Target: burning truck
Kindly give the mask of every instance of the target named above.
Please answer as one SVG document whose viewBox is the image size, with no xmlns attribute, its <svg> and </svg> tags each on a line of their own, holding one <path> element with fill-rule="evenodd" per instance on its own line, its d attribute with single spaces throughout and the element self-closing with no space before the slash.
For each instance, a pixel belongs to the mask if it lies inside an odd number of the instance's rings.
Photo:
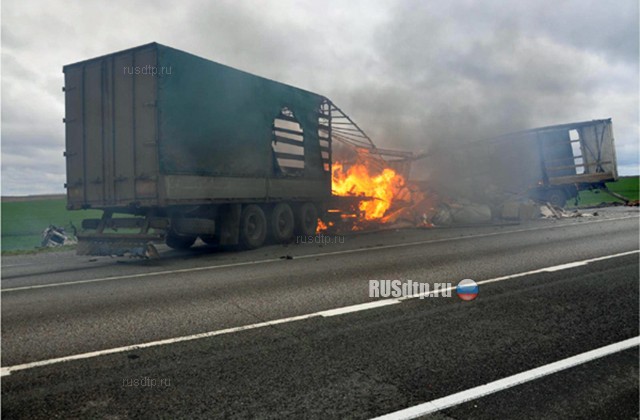
<svg viewBox="0 0 640 420">
<path fill-rule="evenodd" d="M 98 209 L 104 211 L 101 219 L 85 219 L 78 235 L 78 255 L 155 254 L 152 244 L 163 240 L 170 248 L 187 249 L 199 238 L 208 244 L 239 245 L 245 248 L 255 248 L 270 240 L 277 243 L 290 241 L 294 235 L 308 236 L 316 233 L 319 223 L 332 209 L 358 207 L 359 197 L 338 197 L 332 194 L 332 145 L 338 140 L 350 146 L 363 146 L 370 151 L 376 148 L 365 133 L 330 100 L 320 95 L 250 74 L 157 43 L 153 43 L 64 66 L 65 122 L 66 138 L 67 208 L 71 210 Z"/>
<path fill-rule="evenodd" d="M 345 112 L 323 96 L 244 72 L 157 43 L 153 43 L 64 66 L 67 196 L 68 210 L 95 209 L 104 210 L 101 219 L 85 219 L 78 235 L 78 255 L 157 255 L 153 244 L 163 241 L 173 249 L 189 249 L 198 238 L 208 244 L 257 248 L 267 242 L 288 243 L 295 235 L 308 236 L 327 229 L 358 230 L 372 226 L 408 224 L 429 227 L 470 211 L 429 185 L 409 181 L 412 162 L 439 156 L 378 148 L 369 137 Z M 579 143 L 588 151 L 582 174 L 563 169 L 562 178 L 577 189 L 616 177 L 610 121 L 593 137 L 583 124 Z M 562 146 L 562 151 L 550 153 L 549 159 L 569 159 L 570 147 Z M 540 180 L 547 186 L 558 183 L 547 167 Z M 433 168 L 459 155 L 443 151 Z M 471 210 L 491 220 L 492 215 L 485 205 Z M 462 179 L 478 177 L 474 172 L 460 171 L 452 175 Z M 535 150 L 534 142 L 525 142 L 528 153 Z M 456 210 L 443 214 L 443 207 Z M 448 165 L 443 174 L 456 166 Z"/>
</svg>

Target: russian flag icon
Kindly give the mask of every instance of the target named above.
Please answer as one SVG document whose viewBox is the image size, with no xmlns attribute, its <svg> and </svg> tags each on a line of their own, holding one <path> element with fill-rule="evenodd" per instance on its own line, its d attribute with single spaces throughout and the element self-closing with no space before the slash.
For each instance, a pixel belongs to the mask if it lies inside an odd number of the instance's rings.
<svg viewBox="0 0 640 420">
<path fill-rule="evenodd" d="M 479 290 L 478 286 L 476 282 L 470 279 L 463 279 L 457 284 L 456 290 L 458 297 L 465 301 L 469 301 L 473 300 L 477 297 Z"/>
</svg>

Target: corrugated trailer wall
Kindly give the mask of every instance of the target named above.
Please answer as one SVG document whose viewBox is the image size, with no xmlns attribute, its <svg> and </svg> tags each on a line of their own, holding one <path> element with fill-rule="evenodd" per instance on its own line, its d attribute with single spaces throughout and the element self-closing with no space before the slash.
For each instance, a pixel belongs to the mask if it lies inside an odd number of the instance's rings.
<svg viewBox="0 0 640 420">
<path fill-rule="evenodd" d="M 166 174 L 186 174 L 265 177 L 270 173 L 269 160 L 263 157 L 270 152 L 273 120 L 285 106 L 292 111 L 305 133 L 305 140 L 312 144 L 318 144 L 318 111 L 323 98 L 319 95 L 256 76 L 168 47 L 158 46 L 158 60 L 160 68 L 171 71 L 170 75 L 158 78 L 161 143 L 160 150 L 162 171 Z M 310 160 L 311 169 L 317 177 L 322 173 L 320 162 Z"/>
<path fill-rule="evenodd" d="M 68 203 L 70 208 L 95 207 L 156 206 L 230 200 L 267 200 L 274 199 L 321 200 L 331 195 L 330 173 L 324 168 L 319 139 L 319 110 L 325 98 L 319 95 L 231 68 L 172 48 L 154 43 L 64 67 L 66 100 L 66 140 Z M 304 134 L 300 149 L 303 171 L 297 176 L 280 176 L 274 172 L 275 151 L 273 145 L 275 119 L 285 113 L 298 124 Z"/>
<path fill-rule="evenodd" d="M 160 161 L 167 202 L 208 198 L 213 200 L 242 199 L 317 198 L 330 195 L 330 174 L 324 170 L 318 136 L 319 128 L 318 113 L 324 98 L 320 95 L 260 77 L 171 48 L 158 45 L 158 60 L 160 68 L 171 72 L 170 76 L 159 77 Z M 279 177 L 274 174 L 272 155 L 273 126 L 276 118 L 285 108 L 304 131 L 303 164 L 305 172 L 298 177 Z"/>
<path fill-rule="evenodd" d="M 158 184 L 156 78 L 141 72 L 146 66 L 156 66 L 156 49 L 153 44 L 65 67 L 66 136 L 67 182 L 68 207 L 74 209 L 90 206 L 97 207 L 123 205 L 138 203 L 143 206 L 157 204 Z"/>
</svg>

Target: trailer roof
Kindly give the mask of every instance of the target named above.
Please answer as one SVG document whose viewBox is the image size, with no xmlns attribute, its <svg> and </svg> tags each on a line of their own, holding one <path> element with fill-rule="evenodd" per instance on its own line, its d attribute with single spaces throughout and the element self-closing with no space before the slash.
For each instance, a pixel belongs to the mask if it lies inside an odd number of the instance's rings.
<svg viewBox="0 0 640 420">
<path fill-rule="evenodd" d="M 497 139 L 499 138 L 536 132 L 549 131 L 553 131 L 563 129 L 568 129 L 568 130 L 580 128 L 584 126 L 588 126 L 605 122 L 611 122 L 612 118 L 602 119 L 586 121 L 553 125 L 546 126 L 511 132 L 490 139 Z"/>
<path fill-rule="evenodd" d="M 63 67 L 63 73 L 68 68 L 85 65 L 105 59 L 114 56 L 130 53 L 133 51 L 145 49 L 164 49 L 176 51 L 208 62 L 212 62 L 229 69 L 238 72 L 273 83 L 282 85 L 324 98 L 324 96 L 295 86 L 280 82 L 242 70 L 223 64 L 217 62 L 191 53 L 174 48 L 155 42 L 149 43 L 138 46 L 95 57 L 65 65 Z"/>
</svg>

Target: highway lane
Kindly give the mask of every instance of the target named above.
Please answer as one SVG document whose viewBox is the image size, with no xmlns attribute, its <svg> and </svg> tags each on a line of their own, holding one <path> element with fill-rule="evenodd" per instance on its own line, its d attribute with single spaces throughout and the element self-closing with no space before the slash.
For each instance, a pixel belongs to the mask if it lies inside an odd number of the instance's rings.
<svg viewBox="0 0 640 420">
<path fill-rule="evenodd" d="M 136 259 L 98 257 L 77 257 L 72 252 L 2 257 L 2 289 L 10 287 L 84 280 L 88 278 L 96 278 L 181 269 L 190 269 L 215 265 L 247 262 L 278 258 L 288 255 L 295 256 L 335 251 L 340 252 L 372 247 L 401 245 L 413 242 L 446 240 L 450 238 L 461 238 L 479 235 L 500 235 L 514 231 L 543 229 L 556 229 L 564 226 L 578 224 L 607 223 L 609 219 L 637 217 L 637 209 L 623 208 L 598 209 L 598 217 L 557 220 L 539 220 L 517 225 L 508 225 L 497 227 L 487 227 L 390 231 L 349 235 L 339 238 L 329 237 L 336 243 L 328 244 L 294 244 L 286 246 L 271 246 L 252 251 L 239 253 L 229 252 L 220 253 L 205 246 L 201 246 L 187 252 L 174 251 L 162 246 L 158 248 L 162 254 L 162 260 L 142 262 Z"/>
<path fill-rule="evenodd" d="M 362 247 L 341 248 L 342 244 L 320 249 L 302 246 L 294 247 L 297 252 L 293 260 L 280 260 L 281 246 L 253 252 L 255 260 L 270 262 L 226 267 L 229 261 L 224 259 L 213 264 L 198 261 L 201 267 L 220 266 L 224 268 L 175 273 L 174 270 L 193 270 L 182 260 L 169 260 L 161 269 L 142 263 L 125 266 L 131 271 L 117 272 L 118 276 L 140 275 L 140 270 L 170 272 L 157 276 L 123 278 L 117 280 L 57 287 L 3 292 L 2 312 L 3 366 L 187 335 L 298 315 L 361 303 L 368 301 L 368 279 L 409 279 L 426 282 L 457 281 L 463 278 L 483 279 L 637 249 L 637 217 L 598 223 L 576 223 L 558 226 L 552 223 L 529 227 L 513 227 L 504 231 L 477 232 L 467 239 L 459 239 L 460 231 L 452 230 L 435 232 L 446 236 L 433 239 L 431 231 L 404 231 L 359 237 Z M 427 242 L 414 245 L 391 248 L 366 248 L 366 246 L 397 246 L 414 242 Z M 242 253 L 234 253 L 221 258 L 248 258 Z M 397 235 L 415 235 L 407 240 L 398 242 Z M 108 278 L 108 272 L 100 271 L 97 278 Z"/>
<path fill-rule="evenodd" d="M 3 403 L 18 416 L 53 412 L 105 414 L 111 410 L 125 416 L 158 403 L 157 415 L 165 410 L 182 417 L 190 404 L 201 413 L 224 415 L 258 413 L 267 415 L 333 412 L 336 417 L 378 415 L 489 380 L 637 335 L 637 254 L 547 274 L 533 275 L 481 287 L 481 297 L 471 304 L 444 298 L 409 302 L 331 318 L 312 319 L 255 330 L 17 372 L 3 378 Z M 280 246 L 252 252 L 252 259 L 276 259 L 272 262 L 55 287 L 3 292 L 2 367 L 28 362 L 299 315 L 368 301 L 368 279 L 379 278 L 456 282 L 462 278 L 484 279 L 638 249 L 638 219 L 633 218 L 593 223 L 549 223 L 503 228 L 499 235 L 486 236 L 494 230 L 384 232 L 321 248 L 299 246 L 286 248 L 293 260 L 279 260 Z M 248 262 L 248 253 L 192 257 L 176 254 L 161 266 L 112 263 L 119 275 L 217 265 L 236 257 L 235 263 Z M 125 380 L 142 372 L 174 379 L 166 389 L 118 386 L 114 378 Z M 422 348 L 435 358 L 426 372 L 421 367 L 412 373 L 403 364 Z M 48 386 L 60 392 L 37 411 L 23 411 L 19 408 L 46 391 Z M 60 281 L 18 275 L 8 288 Z M 431 380 L 443 392 L 426 395 L 419 379 L 435 374 Z M 386 371 L 382 378 L 369 378 L 355 367 Z M 471 378 L 467 380 L 454 362 L 465 364 L 469 355 Z M 109 263 L 99 262 L 105 266 L 90 270 L 90 278 L 103 277 Z M 636 382 L 626 379 L 626 389 L 614 389 L 614 395 L 628 395 Z M 393 378 L 405 380 L 409 394 L 400 393 Z M 476 373 L 472 366 L 490 366 L 493 375 Z M 426 243 L 366 250 L 362 248 L 420 242 Z M 294 372 L 319 387 L 299 383 Z M 514 353 L 514 342 L 519 344 L 513 362 L 503 358 Z M 129 398 L 149 401 L 134 408 Z M 386 370 L 385 365 L 397 366 L 400 376 Z M 313 396 L 325 398 L 312 408 Z M 186 382 L 181 366 L 193 377 Z M 443 349 L 452 349 L 450 362 Z M 472 327 L 460 329 L 463 319 Z M 627 297 L 614 297 L 624 289 Z M 476 236 L 454 240 L 462 234 Z"/>
</svg>

